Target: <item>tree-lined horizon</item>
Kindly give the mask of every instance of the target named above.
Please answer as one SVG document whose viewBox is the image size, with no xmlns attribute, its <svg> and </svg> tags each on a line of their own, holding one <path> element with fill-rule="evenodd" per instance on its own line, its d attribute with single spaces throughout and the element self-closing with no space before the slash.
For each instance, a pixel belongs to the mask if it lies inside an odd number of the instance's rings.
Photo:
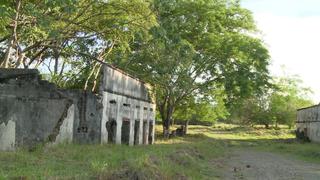
<svg viewBox="0 0 320 180">
<path fill-rule="evenodd" d="M 215 120 L 221 118 L 227 118 L 228 114 L 235 114 L 234 109 L 253 97 L 265 97 L 274 87 L 268 68 L 270 61 L 269 53 L 263 42 L 257 35 L 258 31 L 255 25 L 251 12 L 241 7 L 239 0 L 109 0 L 57 0 L 53 1 L 45 0 L 3 0 L 0 4 L 0 68 L 36 68 L 46 73 L 47 78 L 61 87 L 72 88 L 80 88 L 96 92 L 102 63 L 108 63 L 116 66 L 154 85 L 157 107 L 164 129 L 164 135 L 168 137 L 173 118 L 180 119 Z M 278 104 L 283 102 L 280 97 L 281 93 L 275 94 L 270 102 Z M 283 91 L 289 92 L 293 89 L 279 88 Z"/>
</svg>

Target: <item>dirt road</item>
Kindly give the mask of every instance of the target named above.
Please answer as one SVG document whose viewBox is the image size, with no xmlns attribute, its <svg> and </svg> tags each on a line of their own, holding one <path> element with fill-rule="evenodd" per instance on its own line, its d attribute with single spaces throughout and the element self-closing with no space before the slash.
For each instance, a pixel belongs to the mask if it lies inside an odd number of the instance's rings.
<svg viewBox="0 0 320 180">
<path fill-rule="evenodd" d="M 221 167 L 224 169 L 222 174 L 223 179 L 231 179 L 238 180 L 242 179 L 255 180 L 320 180 L 320 165 L 308 163 L 301 161 L 293 159 L 290 157 L 285 156 L 268 152 L 262 152 L 251 150 L 235 150 L 230 156 L 224 159 Z"/>
</svg>

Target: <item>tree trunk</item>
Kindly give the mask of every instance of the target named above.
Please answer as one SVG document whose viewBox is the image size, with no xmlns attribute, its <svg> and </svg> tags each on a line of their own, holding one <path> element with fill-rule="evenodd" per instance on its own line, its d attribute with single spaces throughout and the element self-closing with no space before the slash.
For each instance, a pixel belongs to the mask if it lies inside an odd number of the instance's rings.
<svg viewBox="0 0 320 180">
<path fill-rule="evenodd" d="M 170 133 L 170 129 L 172 120 L 172 116 L 174 111 L 174 108 L 173 103 L 170 102 L 169 98 L 167 98 L 164 103 L 163 102 L 161 106 L 159 106 L 159 109 L 162 121 L 163 129 L 163 134 L 164 138 L 169 138 Z"/>
<path fill-rule="evenodd" d="M 7 50 L 6 51 L 5 56 L 1 64 L 0 63 L 0 67 L 9 68 L 9 64 L 10 58 L 12 51 L 12 47 L 14 42 L 15 41 L 11 40 L 10 39 Z"/>
<path fill-rule="evenodd" d="M 10 66 L 10 58 L 14 45 L 17 44 L 17 29 L 19 16 L 19 12 L 21 4 L 21 0 L 16 0 L 15 5 L 16 3 L 15 15 L 14 19 L 14 23 L 11 37 L 8 43 L 8 47 L 6 51 L 5 56 L 3 60 L 0 64 L 0 67 L 9 68 Z"/>
<path fill-rule="evenodd" d="M 169 138 L 170 132 L 170 124 L 169 122 L 168 124 L 169 120 L 163 120 L 163 137 L 165 138 Z"/>
</svg>

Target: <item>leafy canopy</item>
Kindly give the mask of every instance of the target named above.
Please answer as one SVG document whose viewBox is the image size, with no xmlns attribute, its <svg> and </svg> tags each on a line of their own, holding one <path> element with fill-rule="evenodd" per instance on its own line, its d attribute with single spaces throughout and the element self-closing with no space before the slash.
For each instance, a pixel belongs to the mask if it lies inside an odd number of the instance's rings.
<svg viewBox="0 0 320 180">
<path fill-rule="evenodd" d="M 196 1 L 190 0 L 155 0 L 153 8 L 157 17 L 158 26 L 153 27 L 148 38 L 144 36 L 137 36 L 132 46 L 133 52 L 126 57 L 121 57 L 130 61 L 123 63 L 119 59 L 118 65 L 131 72 L 135 72 L 142 78 L 156 85 L 157 106 L 160 112 L 161 117 L 165 126 L 169 126 L 174 111 L 182 104 L 186 104 L 190 99 L 205 96 L 209 93 L 222 88 L 226 95 L 225 102 L 230 103 L 235 99 L 244 97 L 264 89 L 269 79 L 267 67 L 269 63 L 269 57 L 268 52 L 261 40 L 251 35 L 256 32 L 256 30 L 252 16 L 248 10 L 241 8 L 239 2 L 226 0 L 200 0 Z"/>
</svg>

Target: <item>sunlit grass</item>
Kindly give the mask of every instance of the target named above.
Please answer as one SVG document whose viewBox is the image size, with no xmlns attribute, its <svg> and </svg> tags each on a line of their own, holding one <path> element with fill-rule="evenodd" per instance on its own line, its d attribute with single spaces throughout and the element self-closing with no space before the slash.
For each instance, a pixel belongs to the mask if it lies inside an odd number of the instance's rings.
<svg viewBox="0 0 320 180">
<path fill-rule="evenodd" d="M 201 133 L 209 137 L 216 138 L 214 139 L 231 140 L 237 140 L 235 139 L 242 140 L 249 140 L 270 139 L 285 139 L 294 138 L 295 136 L 292 129 L 288 129 L 287 127 L 283 126 L 279 129 L 278 130 L 274 129 L 266 129 L 260 126 L 251 127 L 227 124 L 217 124 L 211 127 L 201 126 L 191 126 L 189 129 L 189 133 L 192 134 L 199 134 Z"/>
</svg>

